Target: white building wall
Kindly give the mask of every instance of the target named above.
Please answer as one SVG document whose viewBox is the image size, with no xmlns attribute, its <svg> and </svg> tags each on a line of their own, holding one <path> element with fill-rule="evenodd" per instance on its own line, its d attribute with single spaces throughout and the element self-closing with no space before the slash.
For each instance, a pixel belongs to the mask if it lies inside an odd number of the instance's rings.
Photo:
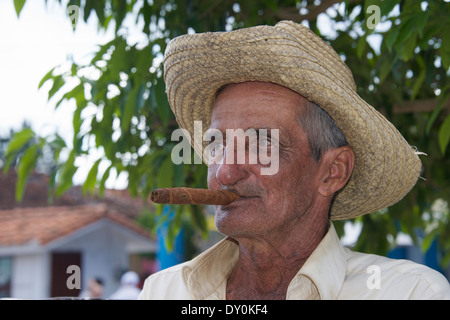
<svg viewBox="0 0 450 320">
<path fill-rule="evenodd" d="M 11 297 L 21 299 L 43 299 L 49 297 L 49 276 L 50 262 L 49 255 L 45 253 L 40 253 L 36 254 L 27 254 L 15 256 L 13 257 L 12 270 L 12 280 Z"/>
</svg>

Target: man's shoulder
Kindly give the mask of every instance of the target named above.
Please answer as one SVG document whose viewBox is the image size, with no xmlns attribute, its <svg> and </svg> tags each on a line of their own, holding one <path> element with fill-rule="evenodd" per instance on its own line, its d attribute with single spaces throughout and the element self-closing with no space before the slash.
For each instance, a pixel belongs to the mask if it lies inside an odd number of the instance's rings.
<svg viewBox="0 0 450 320">
<path fill-rule="evenodd" d="M 353 289 L 357 283 L 362 289 L 356 298 L 369 298 L 373 297 L 379 299 L 450 299 L 450 285 L 446 278 L 439 272 L 428 267 L 408 260 L 400 259 L 393 259 L 377 255 L 361 253 L 346 249 L 347 265 L 347 270 L 346 281 Z"/>
<path fill-rule="evenodd" d="M 157 299 L 157 300 L 174 299 L 190 299 L 190 295 L 186 287 L 183 275 L 183 270 L 187 267 L 188 261 L 162 270 L 151 275 L 145 280 L 144 286 L 138 299 L 152 300 Z"/>
</svg>

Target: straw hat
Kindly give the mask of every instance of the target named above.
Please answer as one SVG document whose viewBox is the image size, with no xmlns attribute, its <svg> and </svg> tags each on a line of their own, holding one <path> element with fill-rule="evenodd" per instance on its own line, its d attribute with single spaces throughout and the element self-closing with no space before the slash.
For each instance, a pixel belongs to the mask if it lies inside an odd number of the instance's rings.
<svg viewBox="0 0 450 320">
<path fill-rule="evenodd" d="M 322 107 L 334 120 L 345 136 L 356 155 L 355 168 L 348 183 L 337 196 L 331 209 L 331 219 L 346 219 L 373 212 L 387 207 L 397 202 L 405 196 L 415 184 L 421 171 L 421 162 L 416 152 L 405 140 L 395 127 L 356 93 L 356 86 L 351 72 L 333 49 L 305 26 L 288 21 L 283 21 L 274 26 L 259 26 L 227 32 L 221 32 L 186 35 L 174 39 L 169 43 L 165 53 L 164 66 L 164 74 L 169 102 L 180 126 L 190 131 L 192 137 L 194 130 L 194 121 L 203 120 L 203 131 L 208 130 L 210 123 L 211 110 L 218 89 L 227 84 L 251 81 L 271 82 L 291 89 Z M 192 145 L 197 153 L 201 154 L 202 145 Z"/>
</svg>

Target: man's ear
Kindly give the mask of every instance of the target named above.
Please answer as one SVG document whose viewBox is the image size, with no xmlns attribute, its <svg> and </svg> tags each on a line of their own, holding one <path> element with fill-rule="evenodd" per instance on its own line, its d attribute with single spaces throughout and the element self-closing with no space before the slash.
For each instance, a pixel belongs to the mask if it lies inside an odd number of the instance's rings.
<svg viewBox="0 0 450 320">
<path fill-rule="evenodd" d="M 320 161 L 321 173 L 321 182 L 318 190 L 321 195 L 326 197 L 333 196 L 335 192 L 336 192 L 343 188 L 349 180 L 353 170 L 355 161 L 355 157 L 353 149 L 349 146 L 344 146 L 334 149 L 327 150 L 322 156 Z"/>
</svg>

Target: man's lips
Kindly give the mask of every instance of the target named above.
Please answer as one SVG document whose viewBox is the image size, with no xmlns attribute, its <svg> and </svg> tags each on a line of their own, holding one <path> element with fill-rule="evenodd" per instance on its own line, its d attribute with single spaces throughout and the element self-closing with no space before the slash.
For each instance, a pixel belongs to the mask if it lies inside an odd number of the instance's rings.
<svg viewBox="0 0 450 320">
<path fill-rule="evenodd" d="M 246 201 L 253 199 L 259 198 L 259 196 L 241 196 L 241 197 L 226 205 L 221 205 L 218 207 L 222 210 L 230 210 L 231 208 L 239 205 Z"/>
</svg>

